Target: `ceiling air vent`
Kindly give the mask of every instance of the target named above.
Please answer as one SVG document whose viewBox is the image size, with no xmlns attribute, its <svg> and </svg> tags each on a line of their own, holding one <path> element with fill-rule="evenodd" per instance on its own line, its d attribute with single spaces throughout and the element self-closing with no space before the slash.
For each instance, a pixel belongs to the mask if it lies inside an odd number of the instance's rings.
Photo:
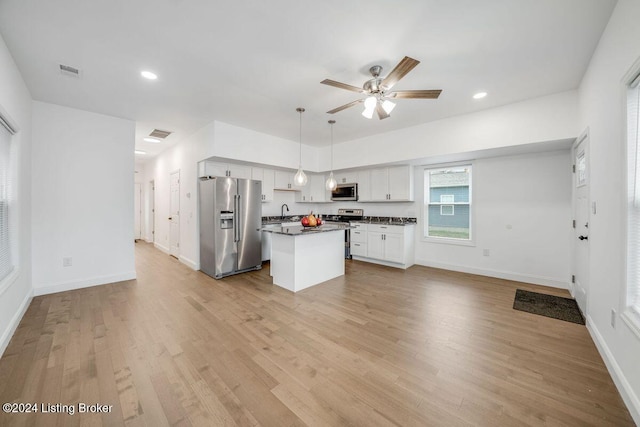
<svg viewBox="0 0 640 427">
<path fill-rule="evenodd" d="M 80 75 L 80 70 L 74 67 L 68 65 L 60 64 L 59 63 L 59 68 L 61 73 L 64 75 L 75 77 L 79 77 Z"/>
<path fill-rule="evenodd" d="M 157 138 L 163 139 L 169 136 L 172 132 L 155 129 L 149 134 L 149 136 Z"/>
</svg>

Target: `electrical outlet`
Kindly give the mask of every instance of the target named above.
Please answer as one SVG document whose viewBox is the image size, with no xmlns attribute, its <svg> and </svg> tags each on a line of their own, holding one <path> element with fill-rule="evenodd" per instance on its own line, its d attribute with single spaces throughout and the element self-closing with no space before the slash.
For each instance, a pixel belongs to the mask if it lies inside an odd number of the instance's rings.
<svg viewBox="0 0 640 427">
<path fill-rule="evenodd" d="M 616 309 L 611 309 L 611 325 L 615 330 L 616 324 L 616 320 L 617 314 L 615 310 Z"/>
<path fill-rule="evenodd" d="M 72 257 L 63 257 L 62 262 L 63 267 L 71 267 L 72 265 Z"/>
<path fill-rule="evenodd" d="M 483 252 L 483 256 L 487 257 L 490 256 L 490 250 L 488 249 L 484 249 Z"/>
</svg>

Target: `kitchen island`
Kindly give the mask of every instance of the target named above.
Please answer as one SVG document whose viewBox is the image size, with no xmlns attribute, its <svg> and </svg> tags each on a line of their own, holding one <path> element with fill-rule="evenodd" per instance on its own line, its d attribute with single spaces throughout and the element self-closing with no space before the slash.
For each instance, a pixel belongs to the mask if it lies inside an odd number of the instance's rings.
<svg viewBox="0 0 640 427">
<path fill-rule="evenodd" d="M 308 228 L 301 226 L 284 226 L 263 228 L 262 231 L 272 233 L 270 273 L 273 278 L 273 283 L 290 291 L 296 292 L 339 276 L 344 275 L 344 232 L 351 226 L 326 224 L 318 227 Z"/>
</svg>

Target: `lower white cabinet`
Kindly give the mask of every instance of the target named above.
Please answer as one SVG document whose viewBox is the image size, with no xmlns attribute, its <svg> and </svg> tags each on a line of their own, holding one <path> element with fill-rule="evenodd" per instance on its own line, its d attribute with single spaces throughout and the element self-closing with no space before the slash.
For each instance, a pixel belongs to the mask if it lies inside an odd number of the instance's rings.
<svg viewBox="0 0 640 427">
<path fill-rule="evenodd" d="M 411 224 L 402 226 L 396 225 L 364 224 L 352 223 L 358 226 L 351 231 L 351 255 L 356 259 L 405 269 L 414 264 L 414 239 L 415 225 Z"/>
<path fill-rule="evenodd" d="M 350 247 L 352 256 L 366 257 L 368 252 L 367 251 L 367 224 L 355 223 L 350 224 L 355 228 L 351 229 L 350 235 L 351 241 Z"/>
</svg>

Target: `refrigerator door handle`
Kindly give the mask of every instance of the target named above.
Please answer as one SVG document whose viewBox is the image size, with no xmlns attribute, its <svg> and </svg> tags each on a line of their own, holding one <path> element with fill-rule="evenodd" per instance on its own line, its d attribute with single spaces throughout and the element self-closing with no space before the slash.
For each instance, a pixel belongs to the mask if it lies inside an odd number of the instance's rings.
<svg viewBox="0 0 640 427">
<path fill-rule="evenodd" d="M 237 195 L 237 206 L 236 210 L 237 220 L 236 225 L 237 223 L 237 240 L 238 242 L 242 240 L 241 229 L 242 231 L 240 220 L 242 217 L 241 208 L 240 210 L 241 204 L 241 195 Z"/>
<path fill-rule="evenodd" d="M 239 217 L 238 212 L 238 195 L 234 195 L 234 217 L 233 221 L 234 225 L 234 242 L 238 242 L 238 221 Z"/>
</svg>

